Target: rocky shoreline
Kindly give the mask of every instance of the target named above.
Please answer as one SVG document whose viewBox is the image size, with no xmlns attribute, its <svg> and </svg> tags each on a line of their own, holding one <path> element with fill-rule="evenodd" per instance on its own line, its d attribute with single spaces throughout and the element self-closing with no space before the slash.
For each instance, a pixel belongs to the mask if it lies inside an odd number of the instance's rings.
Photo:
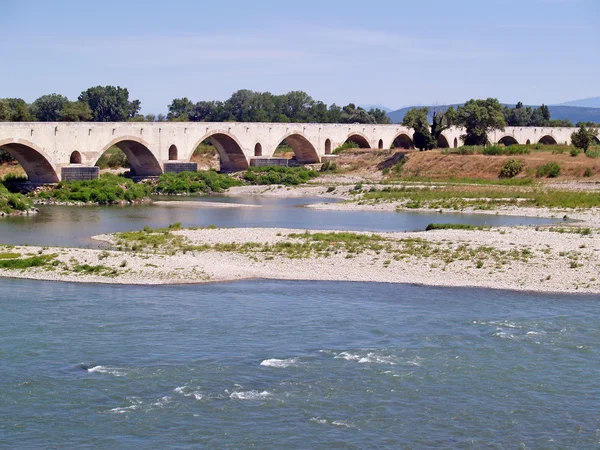
<svg viewBox="0 0 600 450">
<path fill-rule="evenodd" d="M 401 283 L 441 286 L 466 286 L 526 291 L 600 294 L 600 230 L 516 227 L 481 230 L 445 230 L 405 233 L 366 233 L 318 231 L 255 228 L 183 230 L 174 230 L 171 235 L 186 244 L 179 249 L 171 245 L 134 251 L 124 249 L 106 251 L 72 248 L 0 247 L 0 254 L 11 252 L 23 258 L 46 255 L 48 263 L 42 266 L 23 269 L 0 269 L 0 277 L 94 283 L 109 283 L 143 285 L 221 282 L 246 279 L 311 280 Z M 117 246 L 122 243 L 118 235 L 104 235 L 94 237 Z M 298 253 L 290 253 L 290 248 L 305 249 Z"/>
</svg>

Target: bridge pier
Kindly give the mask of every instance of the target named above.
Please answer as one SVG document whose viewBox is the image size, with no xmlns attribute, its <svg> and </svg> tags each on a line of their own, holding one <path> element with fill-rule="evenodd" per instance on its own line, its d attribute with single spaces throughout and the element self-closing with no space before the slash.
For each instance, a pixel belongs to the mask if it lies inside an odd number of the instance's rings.
<svg viewBox="0 0 600 450">
<path fill-rule="evenodd" d="M 171 173 L 192 172 L 198 172 L 198 163 L 194 162 L 171 161 L 169 162 L 163 162 L 163 169 L 164 173 Z"/>
<path fill-rule="evenodd" d="M 95 166 L 70 165 L 61 168 L 61 181 L 83 181 L 94 180 L 99 178 L 99 168 Z"/>
</svg>

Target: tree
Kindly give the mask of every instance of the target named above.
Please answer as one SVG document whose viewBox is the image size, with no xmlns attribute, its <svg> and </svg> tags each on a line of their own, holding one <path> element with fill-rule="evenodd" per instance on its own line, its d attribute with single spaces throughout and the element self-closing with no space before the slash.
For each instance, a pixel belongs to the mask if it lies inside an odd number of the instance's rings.
<svg viewBox="0 0 600 450">
<path fill-rule="evenodd" d="M 59 121 L 70 122 L 92 121 L 93 115 L 92 111 L 87 103 L 79 101 L 75 102 L 69 102 L 69 101 L 63 105 L 62 109 L 59 114 L 58 119 Z"/>
<path fill-rule="evenodd" d="M 136 116 L 141 108 L 141 104 L 139 100 L 129 101 L 129 91 L 125 88 L 110 86 L 99 86 L 90 88 L 80 94 L 78 100 L 88 104 L 93 114 L 93 120 L 99 122 L 125 121 Z"/>
<path fill-rule="evenodd" d="M 186 97 L 178 99 L 174 99 L 168 107 L 169 111 L 167 117 L 167 121 L 189 121 L 191 116 L 194 111 L 194 106 L 193 102 Z"/>
<path fill-rule="evenodd" d="M 376 109 L 371 108 L 368 112 L 370 116 L 374 118 L 376 124 L 391 124 L 391 120 L 390 119 L 387 115 L 387 113 L 379 108 L 374 108 Z"/>
<path fill-rule="evenodd" d="M 466 128 L 466 133 L 461 138 L 466 145 L 487 145 L 488 141 L 487 132 L 495 129 L 504 130 L 506 123 L 504 118 L 502 106 L 497 99 L 491 98 L 484 100 L 479 100 L 471 99 L 463 106 L 459 106 L 457 110 L 457 124 Z"/>
<path fill-rule="evenodd" d="M 4 99 L 0 99 L 0 121 L 9 121 L 9 118 L 10 112 L 8 104 Z"/>
<path fill-rule="evenodd" d="M 27 122 L 34 121 L 35 117 L 31 115 L 29 108 L 27 104 L 23 99 L 17 98 L 7 98 L 2 100 L 4 106 L 0 107 L 0 114 L 4 114 L 4 121 L 15 122 Z"/>
<path fill-rule="evenodd" d="M 438 111 L 434 110 L 432 120 L 431 130 L 431 134 L 436 143 L 436 145 L 442 133 L 449 128 L 455 124 L 456 120 L 456 112 L 452 106 L 445 111 Z"/>
<path fill-rule="evenodd" d="M 583 149 L 586 154 L 590 146 L 595 140 L 598 133 L 598 129 L 588 128 L 583 124 L 581 124 L 578 131 L 572 133 L 571 138 L 572 144 L 577 148 Z"/>
<path fill-rule="evenodd" d="M 50 122 L 58 121 L 63 107 L 70 101 L 64 96 L 53 93 L 54 94 L 44 95 L 35 100 L 30 106 L 30 110 L 33 116 L 35 116 L 39 121 Z"/>
<path fill-rule="evenodd" d="M 413 108 L 405 114 L 402 124 L 414 130 L 413 137 L 414 146 L 420 150 L 427 150 L 435 148 L 437 142 L 433 137 L 430 130 L 430 126 L 428 120 L 429 108 L 424 107 L 422 108 Z"/>
</svg>

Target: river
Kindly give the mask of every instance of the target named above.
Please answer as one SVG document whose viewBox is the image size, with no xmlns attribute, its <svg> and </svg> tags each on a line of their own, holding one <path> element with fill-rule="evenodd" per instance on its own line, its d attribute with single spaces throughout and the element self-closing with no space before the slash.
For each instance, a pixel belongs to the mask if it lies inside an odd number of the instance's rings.
<svg viewBox="0 0 600 450">
<path fill-rule="evenodd" d="M 139 287 L 3 280 L 0 301 L 0 448 L 8 448 L 373 448 L 597 448 L 599 439 L 600 305 L 596 297 L 539 294 L 484 290 L 334 282 L 275 282 L 263 280 L 195 286 Z"/>
<path fill-rule="evenodd" d="M 477 214 L 405 212 L 376 212 L 319 210 L 302 207 L 304 205 L 333 200 L 320 198 L 280 198 L 253 196 L 238 197 L 208 196 L 204 197 L 184 197 L 188 201 L 213 201 L 260 205 L 260 208 L 196 208 L 170 207 L 166 205 L 94 206 L 77 207 L 69 206 L 40 206 L 38 214 L 30 216 L 18 216 L 0 219 L 0 243 L 18 245 L 23 244 L 45 246 L 93 247 L 101 245 L 96 241 L 90 240 L 90 236 L 106 233 L 143 229 L 146 225 L 155 228 L 178 222 L 187 227 L 215 225 L 219 227 L 272 227 L 310 229 L 370 231 L 413 231 L 424 230 L 429 223 L 468 223 L 476 225 L 506 226 L 523 225 L 541 225 L 555 223 L 560 220 L 544 218 Z M 156 197 L 157 200 L 176 202 L 183 197 Z"/>
</svg>

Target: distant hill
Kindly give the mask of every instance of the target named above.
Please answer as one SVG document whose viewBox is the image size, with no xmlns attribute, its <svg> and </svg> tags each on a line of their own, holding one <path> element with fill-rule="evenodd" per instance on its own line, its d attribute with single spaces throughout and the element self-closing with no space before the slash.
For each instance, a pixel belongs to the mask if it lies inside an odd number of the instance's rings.
<svg viewBox="0 0 600 450">
<path fill-rule="evenodd" d="M 581 121 L 586 122 L 590 121 L 591 122 L 600 123 L 600 108 L 555 105 L 549 107 L 551 119 L 568 119 L 574 124 Z M 401 123 L 405 114 L 416 106 L 411 106 L 387 113 L 393 123 Z M 444 111 L 451 106 L 457 107 L 461 105 L 456 104 L 454 105 L 445 105 L 435 106 L 435 110 Z M 430 106 L 430 121 L 433 111 L 434 106 Z M 512 107 L 515 105 L 507 105 Z"/>
<path fill-rule="evenodd" d="M 379 108 L 379 109 L 389 113 L 393 111 L 392 109 L 385 106 L 373 104 L 362 104 L 358 106 L 368 111 L 371 109 L 374 109 Z"/>
<path fill-rule="evenodd" d="M 556 106 L 571 106 L 575 107 L 594 108 L 600 108 L 600 97 L 592 97 L 594 98 L 589 98 L 572 101 L 562 103 Z"/>
</svg>

